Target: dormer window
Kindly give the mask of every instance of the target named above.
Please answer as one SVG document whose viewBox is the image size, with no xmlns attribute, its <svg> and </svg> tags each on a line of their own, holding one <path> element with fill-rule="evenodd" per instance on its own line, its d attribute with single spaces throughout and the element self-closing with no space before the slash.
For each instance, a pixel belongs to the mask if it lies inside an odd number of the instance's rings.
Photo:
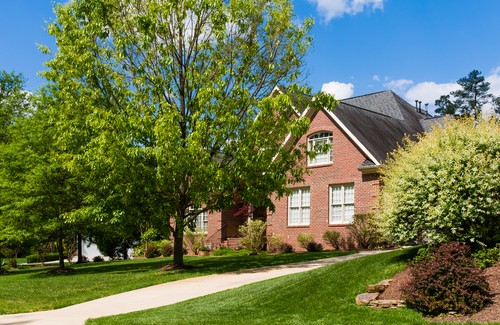
<svg viewBox="0 0 500 325">
<path fill-rule="evenodd" d="M 315 152 L 314 158 L 308 157 L 308 166 L 312 166 L 328 164 L 333 161 L 332 140 L 332 132 L 318 132 L 308 137 L 308 152 Z"/>
</svg>

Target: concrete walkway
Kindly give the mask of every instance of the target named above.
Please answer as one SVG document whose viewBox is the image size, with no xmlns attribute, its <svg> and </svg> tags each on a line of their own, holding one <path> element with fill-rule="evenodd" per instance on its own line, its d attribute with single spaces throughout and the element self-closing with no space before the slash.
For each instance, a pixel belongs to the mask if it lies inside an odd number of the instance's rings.
<svg viewBox="0 0 500 325">
<path fill-rule="evenodd" d="M 0 315 L 0 324 L 19 325 L 23 324 L 52 325 L 63 325 L 84 324 L 87 319 L 120 314 L 164 306 L 210 294 L 273 278 L 311 270 L 338 262 L 350 260 L 364 256 L 382 253 L 388 251 L 364 251 L 356 254 L 319 260 L 267 267 L 199 277 L 181 280 L 148 287 L 102 298 L 95 300 L 55 310 L 19 314 L 5 315 Z"/>
</svg>

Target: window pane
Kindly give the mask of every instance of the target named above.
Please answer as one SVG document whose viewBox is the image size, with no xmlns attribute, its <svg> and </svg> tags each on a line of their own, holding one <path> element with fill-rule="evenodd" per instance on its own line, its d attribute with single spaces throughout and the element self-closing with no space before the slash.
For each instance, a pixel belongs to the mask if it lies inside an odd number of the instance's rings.
<svg viewBox="0 0 500 325">
<path fill-rule="evenodd" d="M 310 209 L 308 208 L 303 208 L 302 211 L 302 224 L 307 224 L 307 226 L 310 222 Z"/>
<path fill-rule="evenodd" d="M 293 225 L 301 223 L 300 222 L 300 212 L 298 208 L 292 208 L 294 209 L 290 209 L 290 217 L 289 224 Z"/>
<path fill-rule="evenodd" d="M 340 223 L 342 220 L 342 207 L 340 206 L 332 206 L 331 209 L 331 223 Z"/>
<path fill-rule="evenodd" d="M 333 187 L 331 188 L 332 192 L 332 204 L 341 204 L 342 202 L 342 194 L 341 187 Z"/>
<path fill-rule="evenodd" d="M 346 205 L 344 208 L 344 214 L 345 212 L 344 221 L 347 223 L 351 223 L 353 222 L 354 212 L 354 205 Z"/>
<path fill-rule="evenodd" d="M 302 197 L 301 206 L 304 207 L 309 207 L 310 205 L 310 193 L 309 189 L 303 189 L 302 192 Z"/>
<path fill-rule="evenodd" d="M 345 187 L 344 185 L 344 203 L 354 203 L 354 186 L 350 185 L 346 185 Z"/>
<path fill-rule="evenodd" d="M 300 198 L 299 194 L 300 194 L 299 190 L 293 190 L 292 193 L 289 198 L 290 198 L 290 207 L 299 207 L 300 205 Z"/>
</svg>

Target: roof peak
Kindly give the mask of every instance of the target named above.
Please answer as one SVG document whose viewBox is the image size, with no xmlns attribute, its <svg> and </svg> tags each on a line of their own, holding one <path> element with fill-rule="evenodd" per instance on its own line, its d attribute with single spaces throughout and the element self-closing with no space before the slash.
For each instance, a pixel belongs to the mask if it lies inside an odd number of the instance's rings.
<svg viewBox="0 0 500 325">
<path fill-rule="evenodd" d="M 373 93 L 364 94 L 347 98 L 339 100 L 340 101 L 342 101 L 347 100 L 360 98 L 374 95 L 384 93 L 391 93 L 395 95 L 397 95 L 394 91 L 390 90 L 380 90 L 382 91 L 371 92 Z"/>
<path fill-rule="evenodd" d="M 385 90 L 377 92 L 360 96 L 350 98 L 340 101 L 345 104 L 349 104 L 363 109 L 380 113 L 400 120 L 405 120 L 404 115 L 402 111 L 401 102 L 405 101 L 391 90 Z"/>
</svg>

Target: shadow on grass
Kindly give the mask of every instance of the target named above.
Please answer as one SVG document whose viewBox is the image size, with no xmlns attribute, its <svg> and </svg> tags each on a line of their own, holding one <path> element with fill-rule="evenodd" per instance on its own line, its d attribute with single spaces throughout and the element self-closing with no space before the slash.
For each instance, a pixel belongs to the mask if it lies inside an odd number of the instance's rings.
<svg viewBox="0 0 500 325">
<path fill-rule="evenodd" d="M 212 256 L 208 257 L 192 256 L 185 256 L 185 262 L 186 268 L 182 269 L 163 271 L 161 269 L 172 262 L 172 258 L 163 258 L 147 260 L 132 260 L 77 264 L 70 265 L 76 272 L 65 274 L 63 276 L 75 276 L 89 274 L 102 274 L 111 273 L 115 274 L 157 272 L 159 276 L 166 276 L 179 273 L 190 274 L 211 274 L 231 272 L 270 266 L 284 265 L 283 267 L 287 267 L 286 264 L 296 263 L 347 255 L 354 253 L 354 251 L 337 251 L 333 252 L 299 253 L 272 255 L 263 254 L 259 255 L 241 256 Z M 27 273 L 33 273 L 29 276 L 35 278 L 58 276 L 49 272 L 55 268 L 23 270 L 16 271 L 16 274 Z"/>
<path fill-rule="evenodd" d="M 141 261 L 126 260 L 120 261 L 114 261 L 94 263 L 76 264 L 66 265 L 74 269 L 74 273 L 64 274 L 64 276 L 74 276 L 88 274 L 99 274 L 112 273 L 116 274 L 125 273 L 138 273 L 156 271 L 173 260 L 170 258 L 162 258 L 160 259 Z M 41 269 L 22 270 L 16 271 L 16 274 L 34 273 L 29 277 L 39 277 L 60 276 L 56 274 L 49 274 L 53 270 L 57 268 L 55 267 L 48 267 Z"/>
<path fill-rule="evenodd" d="M 417 255 L 418 251 L 422 246 L 416 246 L 414 247 L 408 248 L 404 250 L 402 254 L 392 257 L 392 261 L 397 262 L 402 262 L 407 263 L 410 261 Z"/>
</svg>

